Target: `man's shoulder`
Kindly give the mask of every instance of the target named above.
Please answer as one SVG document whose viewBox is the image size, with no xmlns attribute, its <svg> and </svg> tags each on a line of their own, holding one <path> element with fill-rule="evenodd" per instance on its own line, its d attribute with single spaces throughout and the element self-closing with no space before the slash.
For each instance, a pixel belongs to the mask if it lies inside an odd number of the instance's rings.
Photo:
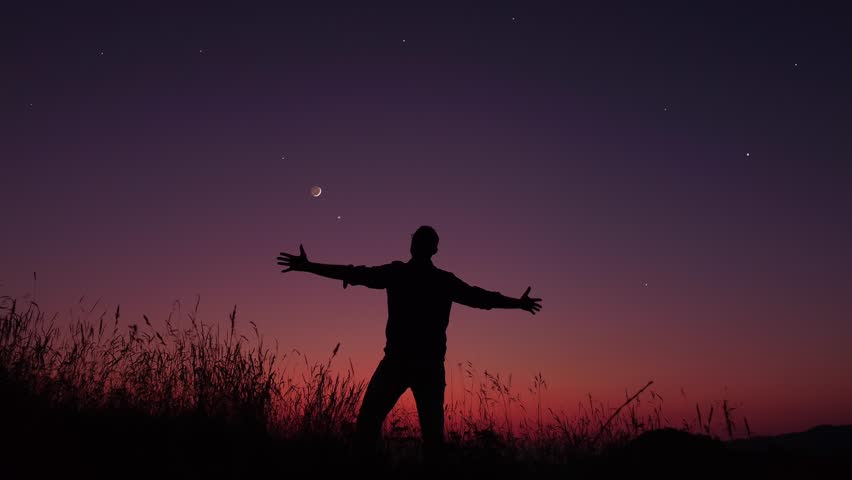
<svg viewBox="0 0 852 480">
<path fill-rule="evenodd" d="M 458 277 L 450 271 L 439 268 L 433 264 L 428 270 L 441 279 L 447 281 L 451 281 L 458 280 Z M 395 260 L 383 266 L 395 271 L 405 271 L 408 269 L 413 267 L 412 263 L 399 260 Z M 418 268 L 413 271 L 421 272 L 423 271 Z"/>
<path fill-rule="evenodd" d="M 388 273 L 401 272 L 405 269 L 406 263 L 398 260 L 392 260 L 394 261 L 377 266 L 377 268 Z"/>
<path fill-rule="evenodd" d="M 405 267 L 406 263 L 399 260 L 394 260 L 389 263 L 385 264 L 384 267 L 390 270 L 396 271 L 401 269 Z"/>
<path fill-rule="evenodd" d="M 436 270 L 441 277 L 447 280 L 453 280 L 457 279 L 456 275 L 449 271 L 436 267 Z"/>
</svg>

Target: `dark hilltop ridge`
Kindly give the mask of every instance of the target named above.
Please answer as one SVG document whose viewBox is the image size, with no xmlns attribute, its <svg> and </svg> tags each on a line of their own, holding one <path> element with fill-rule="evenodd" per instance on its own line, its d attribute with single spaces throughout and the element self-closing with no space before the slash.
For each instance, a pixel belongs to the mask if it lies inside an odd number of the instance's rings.
<svg viewBox="0 0 852 480">
<path fill-rule="evenodd" d="M 806 431 L 790 433 L 773 436 L 758 436 L 746 439 L 737 439 L 728 442 L 729 447 L 746 452 L 803 454 L 818 456 L 832 456 L 845 455 L 852 460 L 852 425 L 818 425 Z"/>
<path fill-rule="evenodd" d="M 349 475 L 364 468 L 351 454 L 351 443 L 346 433 L 304 432 L 285 438 L 246 423 L 202 415 L 152 416 L 144 412 L 119 408 L 77 408 L 52 405 L 10 384 L 7 377 L 0 385 L 0 478 L 52 478 L 82 475 L 88 478 L 112 478 L 119 471 L 122 478 L 148 478 L 155 476 L 194 478 L 247 478 L 253 475 L 289 475 L 298 474 Z M 531 452 L 487 433 L 466 441 L 449 442 L 446 464 L 438 467 L 451 477 L 492 478 L 563 478 L 567 476 L 678 475 L 692 471 L 688 476 L 758 475 L 762 478 L 824 478 L 836 471 L 849 471 L 852 454 L 852 425 L 834 426 L 824 425 L 802 432 L 727 441 L 670 428 L 648 430 L 621 445 L 612 444 L 596 452 L 574 452 L 556 445 L 540 444 Z M 382 456 L 369 468 L 374 477 L 428 477 L 417 451 L 420 440 L 416 435 L 389 440 Z"/>
<path fill-rule="evenodd" d="M 434 476 L 435 468 L 452 478 L 463 475 L 475 478 L 547 478 L 653 475 L 662 473 L 681 476 L 734 475 L 817 478 L 834 471 L 849 472 L 852 455 L 852 425 L 823 425 L 798 433 L 723 441 L 709 423 L 702 424 L 705 435 L 667 427 L 658 414 L 643 418 L 630 399 L 614 413 L 602 407 L 554 425 L 532 421 L 524 429 L 506 430 L 497 410 L 487 409 L 467 417 L 456 406 L 445 413 L 456 420 L 448 432 L 446 457 L 440 464 L 424 468 L 419 431 L 391 418 L 380 456 L 368 464 L 353 456 L 353 420 L 364 386 L 350 373 L 334 373 L 331 361 L 309 366 L 298 378 L 277 370 L 275 356 L 258 341 L 252 344 L 235 330 L 236 309 L 224 331 L 203 324 L 191 313 L 192 329 L 180 330 L 168 323 L 165 331 L 157 331 L 144 316 L 144 325 L 120 325 L 120 309 L 93 322 L 78 321 L 62 336 L 32 303 L 21 310 L 15 300 L 0 296 L 0 479 L 35 478 L 248 478 L 261 475 L 283 477 L 297 475 L 350 476 L 360 472 L 372 478 Z M 491 387 L 508 390 L 494 374 L 479 389 L 489 393 Z M 469 405 L 489 406 L 472 397 Z M 651 381 L 633 399 L 651 385 Z"/>
<path fill-rule="evenodd" d="M 119 471 L 122 478 L 148 478 L 155 476 L 194 478 L 247 478 L 251 476 L 301 474 L 348 475 L 366 468 L 353 458 L 346 437 L 307 434 L 293 438 L 282 438 L 214 418 L 192 417 L 155 418 L 137 412 L 103 411 L 41 410 L 46 406 L 32 403 L 15 413 L 5 400 L 0 418 L 4 426 L 0 435 L 0 478 L 52 478 L 82 475 L 88 478 L 112 478 Z M 804 432 L 729 441 L 668 428 L 646 431 L 622 446 L 611 446 L 597 453 L 563 457 L 531 458 L 494 439 L 450 444 L 446 464 L 436 467 L 452 478 L 459 476 L 474 478 L 562 478 L 573 475 L 603 477 L 629 475 L 678 475 L 692 471 L 688 476 L 758 475 L 762 478 L 829 478 L 830 473 L 848 471 L 852 457 L 852 426 L 819 426 Z M 415 453 L 418 438 L 395 439 L 377 462 L 368 468 L 378 478 L 426 478 L 429 474 Z M 542 453 L 553 446 L 542 445 Z"/>
<path fill-rule="evenodd" d="M 661 455 L 702 456 L 731 453 L 738 455 L 784 455 L 804 457 L 827 457 L 847 455 L 852 460 L 852 425 L 820 425 L 804 431 L 770 436 L 758 436 L 724 441 L 705 435 L 698 435 L 671 428 L 657 429 L 643 433 L 626 445 L 623 452 L 629 456 L 646 458 L 650 456 Z"/>
</svg>

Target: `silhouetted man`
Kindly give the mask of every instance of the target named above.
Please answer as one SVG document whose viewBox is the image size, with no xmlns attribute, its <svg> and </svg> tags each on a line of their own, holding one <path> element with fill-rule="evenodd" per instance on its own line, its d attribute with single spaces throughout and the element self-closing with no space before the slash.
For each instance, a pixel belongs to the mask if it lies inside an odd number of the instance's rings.
<svg viewBox="0 0 852 480">
<path fill-rule="evenodd" d="M 439 237 L 432 227 L 422 226 L 413 234 L 410 248 L 411 258 L 408 262 L 397 261 L 379 266 L 329 265 L 309 262 L 302 245 L 298 256 L 282 252 L 278 258 L 278 265 L 288 267 L 281 272 L 304 271 L 343 281 L 344 289 L 349 285 L 363 285 L 370 288 L 387 290 L 388 314 L 385 353 L 368 385 L 357 420 L 356 442 L 361 454 L 373 454 L 384 420 L 405 390 L 411 388 L 416 403 L 424 444 L 424 453 L 427 460 L 436 460 L 441 456 L 443 444 L 443 405 L 445 385 L 444 357 L 446 350 L 446 331 L 453 302 L 481 309 L 504 308 L 522 309 L 534 314 L 541 308 L 540 299 L 528 297 L 530 286 L 519 299 L 466 284 L 450 272 L 435 267 L 430 259 L 438 250 Z"/>
</svg>

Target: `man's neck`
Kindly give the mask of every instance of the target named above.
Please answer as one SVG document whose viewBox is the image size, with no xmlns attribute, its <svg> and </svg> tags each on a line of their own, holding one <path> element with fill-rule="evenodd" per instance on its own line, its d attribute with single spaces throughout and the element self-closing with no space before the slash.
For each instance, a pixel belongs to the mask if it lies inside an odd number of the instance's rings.
<svg viewBox="0 0 852 480">
<path fill-rule="evenodd" d="M 431 258 L 424 258 L 412 257 L 409 261 L 410 264 L 417 265 L 433 266 L 433 264 L 431 260 Z"/>
</svg>

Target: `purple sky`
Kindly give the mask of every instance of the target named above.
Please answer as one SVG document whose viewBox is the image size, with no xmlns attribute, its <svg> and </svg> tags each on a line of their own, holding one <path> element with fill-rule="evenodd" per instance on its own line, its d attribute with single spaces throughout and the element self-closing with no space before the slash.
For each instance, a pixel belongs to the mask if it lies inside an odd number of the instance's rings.
<svg viewBox="0 0 852 480">
<path fill-rule="evenodd" d="M 435 264 L 476 285 L 518 297 L 529 284 L 544 301 L 540 315 L 455 307 L 449 330 L 448 364 L 470 360 L 483 369 L 513 374 L 521 391 L 539 370 L 550 380 L 549 402 L 568 406 L 588 393 L 617 402 L 624 392 L 654 378 L 663 394 L 684 388 L 694 401 L 740 400 L 753 428 L 766 433 L 852 421 L 852 252 L 852 109 L 849 17 L 828 8 L 715 6 L 613 7 L 538 6 L 516 3 L 475 7 L 314 8 L 185 7 L 49 6 L 6 8 L 0 34 L 3 68 L 0 77 L 0 200 L 4 213 L 0 254 L 0 294 L 22 296 L 33 291 L 46 310 L 66 312 L 82 295 L 121 307 L 128 321 L 167 314 L 176 299 L 186 308 L 199 293 L 207 321 L 224 321 L 235 303 L 244 325 L 250 319 L 283 346 L 323 358 L 339 340 L 361 375 L 368 375 L 382 354 L 385 294 L 298 273 L 280 275 L 274 256 L 304 244 L 311 261 L 376 265 L 407 257 L 410 234 L 421 224 L 434 225 L 442 238 Z M 308 195 L 313 184 L 324 188 L 319 199 Z"/>
</svg>

